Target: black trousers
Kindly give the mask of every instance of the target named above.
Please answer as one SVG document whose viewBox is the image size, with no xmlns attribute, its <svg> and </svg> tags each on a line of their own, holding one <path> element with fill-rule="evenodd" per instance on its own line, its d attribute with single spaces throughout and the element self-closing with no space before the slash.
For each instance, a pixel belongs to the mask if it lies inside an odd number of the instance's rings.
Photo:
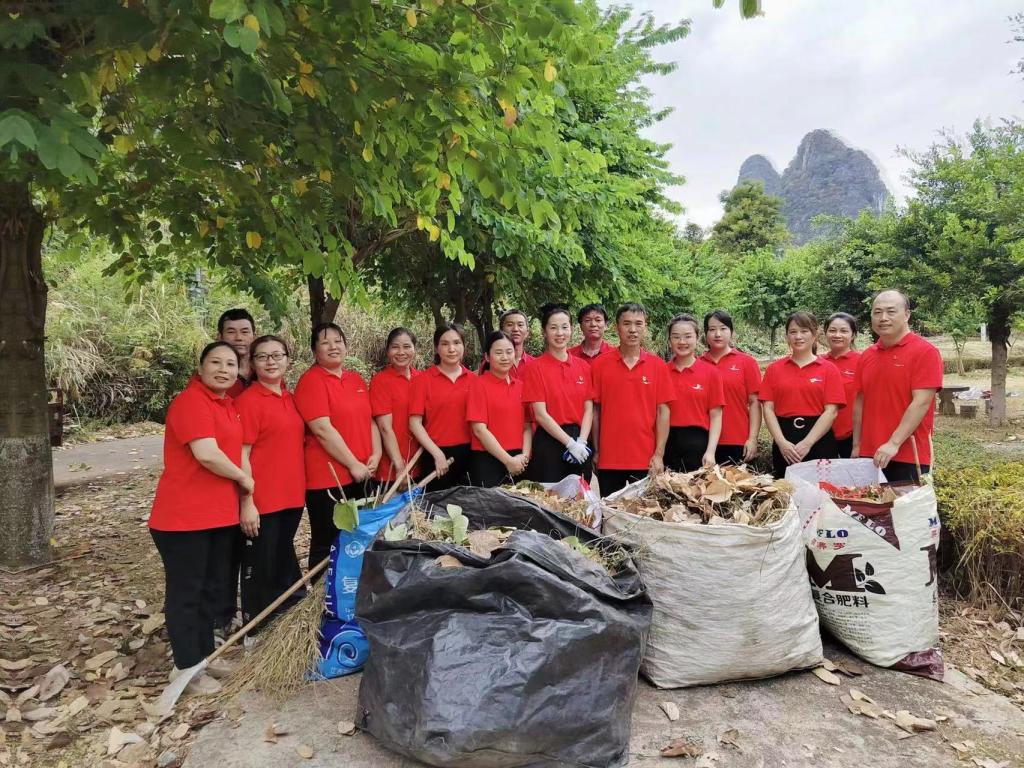
<svg viewBox="0 0 1024 768">
<path fill-rule="evenodd" d="M 889 483 L 897 483 L 906 482 L 920 484 L 924 481 L 919 477 L 916 464 L 908 462 L 894 461 L 890 461 L 888 465 L 882 470 L 886 478 Z M 922 474 L 926 474 L 930 472 L 930 465 L 921 464 L 921 470 Z"/>
<path fill-rule="evenodd" d="M 716 462 L 721 465 L 731 464 L 735 465 L 739 465 L 743 463 L 744 445 L 725 445 L 719 444 L 716 449 Z"/>
<path fill-rule="evenodd" d="M 602 497 L 606 497 L 629 484 L 648 476 L 648 468 L 623 470 L 619 469 L 602 469 L 598 468 L 597 473 L 600 488 L 599 489 Z"/>
<path fill-rule="evenodd" d="M 551 483 L 559 481 L 569 475 L 581 475 L 589 482 L 593 472 L 592 458 L 589 458 L 583 465 L 564 460 L 565 446 L 539 426 L 534 432 L 531 459 L 526 474 L 526 478 L 535 482 Z M 574 439 L 578 439 L 581 431 L 580 426 L 575 424 L 562 424 L 561 428 Z"/>
<path fill-rule="evenodd" d="M 162 560 L 165 573 L 165 620 L 175 666 L 180 669 L 188 668 L 200 662 L 214 650 L 214 630 L 224 592 L 223 584 L 227 580 L 231 543 L 235 526 L 194 531 L 161 531 L 149 529 Z"/>
<path fill-rule="evenodd" d="M 302 507 L 281 510 L 261 515 L 259 533 L 255 538 L 245 538 L 242 557 L 241 603 L 243 622 L 247 622 L 268 606 L 302 575 L 294 547 L 294 537 L 301 519 Z M 300 599 L 299 590 L 290 599 L 289 605 Z M 281 605 L 276 612 L 286 611 L 287 605 Z"/>
<path fill-rule="evenodd" d="M 329 556 L 331 546 L 337 537 L 339 529 L 335 527 L 333 520 L 335 501 L 330 494 L 334 495 L 335 499 L 342 500 L 337 487 L 329 489 L 306 490 L 306 505 L 310 526 L 310 544 L 308 556 L 308 567 L 311 568 Z M 353 482 L 342 487 L 345 499 L 353 500 L 366 498 L 373 495 L 377 482 L 369 478 L 366 482 Z"/>
<path fill-rule="evenodd" d="M 702 458 L 707 449 L 709 433 L 706 429 L 696 426 L 675 426 L 670 428 L 666 444 L 664 462 L 667 469 L 680 472 L 689 472 L 698 469 L 702 466 Z"/>
<path fill-rule="evenodd" d="M 852 434 L 844 438 L 836 438 L 836 442 L 838 457 L 844 459 L 852 458 L 852 443 L 853 439 Z"/>
<path fill-rule="evenodd" d="M 470 460 L 470 481 L 472 485 L 485 488 L 493 488 L 516 481 L 509 474 L 505 466 L 496 458 L 486 451 L 472 450 Z M 521 450 L 517 449 L 509 452 L 513 456 L 521 454 Z"/>
<path fill-rule="evenodd" d="M 243 552 L 245 545 L 245 537 L 239 526 L 233 526 L 226 575 L 221 596 L 218 603 L 219 607 L 215 620 L 217 629 L 228 628 L 235 617 L 238 608 Z"/>
<path fill-rule="evenodd" d="M 793 417 L 776 417 L 785 438 L 792 443 L 797 443 L 804 439 L 814 426 L 818 416 L 797 416 Z M 830 429 L 811 447 L 803 461 L 811 461 L 821 459 L 832 459 L 839 458 L 834 433 Z M 777 478 L 783 478 L 788 465 L 777 445 L 773 442 L 772 448 L 773 466 L 773 475 Z"/>
<path fill-rule="evenodd" d="M 470 475 L 471 453 L 472 453 L 470 443 L 451 446 L 439 446 L 446 457 L 455 459 L 446 474 L 431 481 L 425 489 L 429 492 L 446 489 L 457 486 L 471 485 Z M 432 457 L 425 452 L 421 458 L 420 465 L 423 476 L 434 471 L 436 467 Z"/>
</svg>

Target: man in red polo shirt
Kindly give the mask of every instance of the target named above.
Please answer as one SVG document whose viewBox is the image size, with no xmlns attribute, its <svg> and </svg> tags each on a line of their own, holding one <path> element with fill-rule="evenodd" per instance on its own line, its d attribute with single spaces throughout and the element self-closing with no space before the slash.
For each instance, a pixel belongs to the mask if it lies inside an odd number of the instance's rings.
<svg viewBox="0 0 1024 768">
<path fill-rule="evenodd" d="M 577 314 L 577 318 L 583 337 L 581 344 L 568 349 L 569 354 L 591 363 L 599 357 L 616 349 L 603 339 L 606 330 L 608 317 L 605 308 L 600 304 L 593 303 L 582 307 Z"/>
<path fill-rule="evenodd" d="M 921 482 L 917 469 L 918 462 L 924 474 L 931 469 L 935 394 L 942 387 L 943 367 L 941 355 L 935 347 L 909 329 L 910 309 L 908 297 L 898 290 L 887 290 L 878 294 L 873 301 L 871 318 L 872 328 L 879 338 L 878 342 L 865 350 L 855 376 L 856 399 L 854 409 L 853 456 L 872 457 L 890 482 L 908 481 Z"/>
<path fill-rule="evenodd" d="M 236 351 L 239 359 L 238 376 L 234 385 L 228 390 L 227 394 L 234 398 L 238 397 L 245 389 L 253 378 L 250 356 L 250 347 L 255 338 L 255 325 L 253 317 L 247 310 L 240 308 L 235 308 L 224 311 L 218 320 L 216 340 L 229 343 Z"/>
<path fill-rule="evenodd" d="M 664 471 L 664 452 L 670 424 L 670 404 L 676 397 L 664 361 L 641 348 L 647 329 L 647 312 L 641 304 L 627 302 L 617 311 L 616 322 L 620 343 L 618 350 L 601 356 L 591 367 L 597 413 L 595 420 L 598 476 L 601 494 L 606 496 L 651 472 Z"/>
<path fill-rule="evenodd" d="M 536 358 L 525 351 L 524 346 L 529 334 L 529 320 L 524 312 L 514 308 L 502 312 L 499 317 L 499 329 L 507 335 L 513 344 L 515 352 L 515 360 L 510 375 L 514 378 L 521 378 L 522 369 Z"/>
</svg>

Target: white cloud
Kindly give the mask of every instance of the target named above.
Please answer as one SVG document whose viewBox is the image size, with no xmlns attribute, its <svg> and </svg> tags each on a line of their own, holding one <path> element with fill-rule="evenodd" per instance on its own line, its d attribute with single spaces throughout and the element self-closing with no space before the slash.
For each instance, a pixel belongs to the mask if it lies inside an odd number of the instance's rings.
<svg viewBox="0 0 1024 768">
<path fill-rule="evenodd" d="M 659 59 L 679 62 L 677 72 L 649 80 L 656 107 L 674 106 L 674 114 L 650 131 L 653 139 L 675 144 L 668 157 L 674 171 L 686 177 L 687 182 L 672 193 L 687 208 L 684 218 L 707 226 L 720 216 L 719 193 L 733 185 L 741 162 L 752 153 L 765 154 L 781 172 L 792 158 L 803 135 L 816 128 L 832 129 L 854 147 L 867 151 L 881 167 L 884 178 L 899 198 L 905 196 L 906 161 L 897 154 L 897 147 L 927 148 L 944 128 L 966 132 L 974 120 L 1024 115 L 1024 81 L 1009 72 L 1024 54 L 1024 46 L 1007 44 L 1013 35 L 1007 17 L 1021 9 L 1012 0 L 945 0 L 941 4 L 928 0 L 866 0 L 840 3 L 817 0 L 762 0 L 765 16 L 744 22 L 739 16 L 739 0 L 728 0 L 724 9 L 713 10 L 711 0 L 638 0 L 632 4 L 636 12 L 649 11 L 663 24 L 691 17 L 693 24 L 690 36 L 657 52 Z"/>
</svg>

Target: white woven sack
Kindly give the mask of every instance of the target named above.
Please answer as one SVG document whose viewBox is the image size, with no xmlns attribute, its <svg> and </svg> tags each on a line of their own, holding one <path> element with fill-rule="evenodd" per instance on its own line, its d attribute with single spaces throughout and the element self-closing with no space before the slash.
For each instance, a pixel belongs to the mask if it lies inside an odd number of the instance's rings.
<svg viewBox="0 0 1024 768">
<path fill-rule="evenodd" d="M 857 655 L 873 664 L 900 669 L 940 680 L 944 670 L 939 647 L 937 555 L 940 531 L 935 492 L 928 484 L 899 497 L 892 505 L 837 502 L 818 486 L 821 480 L 837 486 L 861 486 L 878 482 L 878 472 L 867 458 L 803 463 L 788 467 L 786 477 L 797 485 L 795 496 L 800 512 L 806 545 L 809 551 L 808 571 L 817 610 L 826 629 Z"/>
<path fill-rule="evenodd" d="M 810 592 L 798 517 L 794 506 L 779 522 L 765 528 L 734 524 L 665 523 L 605 508 L 604 532 L 639 548 L 638 564 L 654 606 L 651 631 L 641 671 L 657 688 L 671 688 L 766 677 L 819 664 L 823 657 L 817 617 Z M 648 481 L 642 479 L 609 498 L 638 494 Z"/>
</svg>

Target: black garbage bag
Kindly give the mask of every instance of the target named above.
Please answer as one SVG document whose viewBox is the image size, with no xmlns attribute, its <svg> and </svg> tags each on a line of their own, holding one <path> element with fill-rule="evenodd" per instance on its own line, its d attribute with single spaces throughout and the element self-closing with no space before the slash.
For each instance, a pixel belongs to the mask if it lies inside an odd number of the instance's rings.
<svg viewBox="0 0 1024 768">
<path fill-rule="evenodd" d="M 516 766 L 619 766 L 628 760 L 631 711 L 652 612 L 650 599 L 631 558 L 613 578 L 603 567 L 556 540 L 574 535 L 590 547 L 599 537 L 562 516 L 527 499 L 495 489 L 460 487 L 428 494 L 414 503 L 431 515 L 445 512 L 446 504 L 460 505 L 471 530 L 510 525 L 519 529 L 487 560 L 451 544 L 415 541 L 387 542 L 380 535 L 365 554 L 355 613 L 371 646 L 359 691 L 359 725 L 392 750 L 433 765 L 475 768 L 510 768 Z M 455 556 L 464 567 L 441 567 L 435 560 L 445 554 Z M 412 504 L 395 517 L 396 525 L 408 517 Z"/>
</svg>

